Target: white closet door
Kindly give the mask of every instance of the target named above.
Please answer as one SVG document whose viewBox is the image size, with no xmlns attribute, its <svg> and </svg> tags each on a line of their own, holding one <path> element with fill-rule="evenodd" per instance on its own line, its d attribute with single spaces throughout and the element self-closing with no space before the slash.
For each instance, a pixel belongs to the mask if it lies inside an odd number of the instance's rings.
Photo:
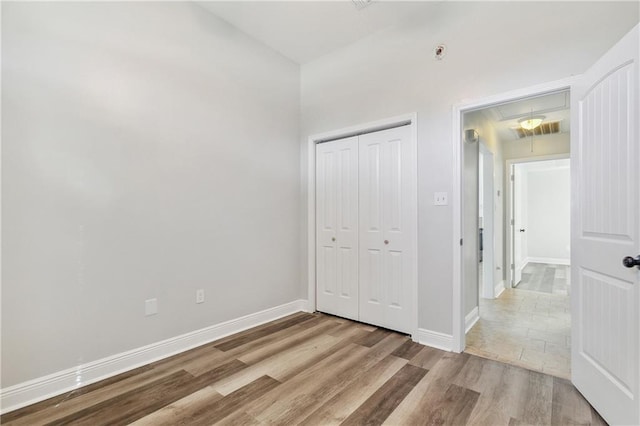
<svg viewBox="0 0 640 426">
<path fill-rule="evenodd" d="M 317 310 L 351 319 L 358 320 L 358 204 L 358 137 L 352 137 L 316 145 L 316 216 Z"/>
<path fill-rule="evenodd" d="M 359 202 L 360 232 L 359 252 L 360 268 L 360 320 L 369 323 L 404 332 L 411 333 L 411 285 L 413 254 L 411 250 L 411 234 L 417 230 L 412 229 L 411 213 L 413 210 L 409 193 L 411 173 L 410 130 L 408 126 L 396 128 L 363 135 L 359 139 L 359 181 L 360 195 Z"/>
</svg>

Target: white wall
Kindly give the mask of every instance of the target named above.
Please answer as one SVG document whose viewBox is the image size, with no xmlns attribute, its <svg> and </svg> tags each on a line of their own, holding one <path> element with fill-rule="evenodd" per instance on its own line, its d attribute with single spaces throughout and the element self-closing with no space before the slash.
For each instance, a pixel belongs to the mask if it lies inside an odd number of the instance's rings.
<svg viewBox="0 0 640 426">
<path fill-rule="evenodd" d="M 533 163 L 527 172 L 528 226 L 527 253 L 530 260 L 537 261 L 548 260 L 568 263 L 570 258 L 570 182 L 569 159 L 553 161 L 554 167 L 544 168 L 535 168 L 535 166 L 543 167 L 543 164 Z"/>
<path fill-rule="evenodd" d="M 533 151 L 531 151 L 531 143 L 529 138 L 525 138 L 518 140 L 501 141 L 504 160 L 522 159 L 562 154 L 566 154 L 570 152 L 570 133 L 559 133 L 549 135 L 535 136 L 533 142 Z"/>
<path fill-rule="evenodd" d="M 464 129 L 473 129 L 477 131 L 481 142 L 493 155 L 493 182 L 494 190 L 493 199 L 494 225 L 494 259 L 492 267 L 494 268 L 494 276 L 493 288 L 503 280 L 504 249 L 503 244 L 503 214 L 502 209 L 504 192 L 503 185 L 503 172 L 504 164 L 501 144 L 496 131 L 486 118 L 481 110 L 464 113 L 463 125 Z M 478 193 L 474 194 L 474 187 L 478 186 L 477 177 L 480 173 L 473 159 L 477 159 L 477 153 L 464 146 L 464 164 L 465 192 L 463 217 L 466 242 L 463 251 L 463 272 L 465 291 L 465 314 L 469 313 L 478 306 L 479 296 L 478 282 L 475 277 L 477 266 L 477 235 L 473 231 L 473 226 L 477 226 L 477 217 L 479 213 L 473 203 L 478 197 Z M 467 158 L 469 153 L 473 154 L 473 158 Z M 484 238 L 490 238 L 485 233 Z M 484 268 L 489 264 L 484 263 Z"/>
<path fill-rule="evenodd" d="M 2 3 L 2 253 L 2 388 L 300 298 L 300 266 L 298 218 L 300 214 L 299 173 L 299 67 L 192 3 L 60 3 Z M 144 299 L 158 298 L 159 315 L 144 317 Z M 195 289 L 206 290 L 206 303 L 195 305 Z"/>
<path fill-rule="evenodd" d="M 303 192 L 306 184 L 307 136 L 314 134 L 414 111 L 418 112 L 418 153 L 419 233 L 418 237 L 419 327 L 447 334 L 452 334 L 452 267 L 453 236 L 452 207 L 433 206 L 433 192 L 444 191 L 451 193 L 453 180 L 452 106 L 462 102 L 562 78 L 581 73 L 631 28 L 638 20 L 638 3 L 590 3 L 586 2 L 548 3 L 522 2 L 441 2 L 437 12 L 427 16 L 415 16 L 415 20 L 402 26 L 384 30 L 345 48 L 302 66 L 302 172 Z M 442 61 L 434 60 L 432 51 L 439 42 L 447 45 L 447 54 Z M 307 243 L 303 232 L 302 255 L 305 259 Z M 302 272 L 301 283 L 308 282 L 306 267 Z M 301 227 L 306 232 L 306 217 L 303 213 Z M 303 196 L 303 211 L 308 207 Z"/>
</svg>

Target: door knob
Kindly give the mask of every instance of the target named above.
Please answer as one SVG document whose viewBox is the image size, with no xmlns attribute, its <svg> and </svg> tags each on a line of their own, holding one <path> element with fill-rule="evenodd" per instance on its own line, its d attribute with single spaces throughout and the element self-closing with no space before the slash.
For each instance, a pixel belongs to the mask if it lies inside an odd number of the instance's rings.
<svg viewBox="0 0 640 426">
<path fill-rule="evenodd" d="M 389 244 L 389 241 L 388 240 L 384 240 L 384 244 L 387 245 Z"/>
<path fill-rule="evenodd" d="M 334 238 L 333 236 L 331 239 L 332 242 L 335 242 L 336 240 L 335 236 Z"/>
<path fill-rule="evenodd" d="M 635 258 L 628 256 L 624 258 L 623 259 L 623 265 L 628 268 L 632 268 L 635 266 L 637 266 L 639 270 L 640 268 L 640 255 Z"/>
<path fill-rule="evenodd" d="M 519 229 L 519 233 L 520 232 L 524 233 L 525 231 L 525 229 Z"/>
</svg>

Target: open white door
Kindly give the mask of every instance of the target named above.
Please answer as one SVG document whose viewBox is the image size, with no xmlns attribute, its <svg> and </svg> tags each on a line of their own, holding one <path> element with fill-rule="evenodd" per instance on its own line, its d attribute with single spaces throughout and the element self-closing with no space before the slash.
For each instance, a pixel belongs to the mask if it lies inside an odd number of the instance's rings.
<svg viewBox="0 0 640 426">
<path fill-rule="evenodd" d="M 494 269 L 495 269 L 494 252 L 494 218 L 493 155 L 481 142 L 479 147 L 480 153 L 479 162 L 480 170 L 480 192 L 479 197 L 482 201 L 480 206 L 480 210 L 483 221 L 482 228 L 483 228 L 482 241 L 483 264 L 481 269 L 482 273 L 482 290 L 480 294 L 485 298 L 492 300 L 495 296 Z"/>
<path fill-rule="evenodd" d="M 512 218 L 513 222 L 511 227 L 512 231 L 513 265 L 513 277 L 512 286 L 515 287 L 520 283 L 522 276 L 522 272 L 526 264 L 527 255 L 526 250 L 527 245 L 525 232 L 526 232 L 527 213 L 526 202 L 526 174 L 522 172 L 521 165 L 514 164 L 512 167 L 512 186 L 513 213 Z"/>
<path fill-rule="evenodd" d="M 572 156 L 578 160 L 572 168 L 572 299 L 572 382 L 609 424 L 640 425 L 640 269 L 624 267 L 622 261 L 625 256 L 636 257 L 640 252 L 640 153 L 638 72 L 639 31 L 637 26 L 587 71 L 572 89 Z"/>
</svg>

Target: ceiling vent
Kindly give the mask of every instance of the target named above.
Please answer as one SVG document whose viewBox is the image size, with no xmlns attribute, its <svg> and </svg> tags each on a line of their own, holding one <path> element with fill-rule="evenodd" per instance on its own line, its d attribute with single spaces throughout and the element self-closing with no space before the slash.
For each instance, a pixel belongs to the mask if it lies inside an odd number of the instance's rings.
<svg viewBox="0 0 640 426">
<path fill-rule="evenodd" d="M 540 124 L 540 125 L 532 130 L 526 130 L 521 127 L 511 128 L 516 132 L 519 139 L 525 138 L 535 134 L 535 136 L 542 135 L 555 134 L 560 133 L 560 121 L 553 122 L 549 122 Z"/>
<path fill-rule="evenodd" d="M 372 0 L 352 0 L 352 1 L 355 6 L 357 10 L 361 10 L 371 4 Z"/>
</svg>

